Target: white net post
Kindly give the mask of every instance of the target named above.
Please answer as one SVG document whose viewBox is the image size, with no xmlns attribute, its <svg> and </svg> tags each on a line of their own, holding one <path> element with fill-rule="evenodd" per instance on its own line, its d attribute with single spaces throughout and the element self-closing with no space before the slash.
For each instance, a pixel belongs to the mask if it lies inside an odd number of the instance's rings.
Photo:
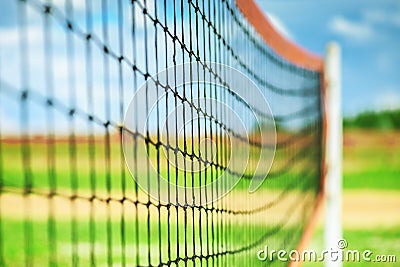
<svg viewBox="0 0 400 267">
<path fill-rule="evenodd" d="M 338 243 L 342 238 L 342 226 L 341 222 L 342 202 L 342 139 L 343 141 L 342 128 L 341 101 L 341 71 L 340 48 L 337 43 L 329 43 L 327 47 L 325 63 L 325 73 L 327 80 L 326 96 L 327 118 L 327 131 L 326 140 L 327 144 L 326 153 L 327 172 L 325 184 L 326 196 L 325 240 L 325 250 L 338 249 Z M 328 259 L 325 264 L 326 267 L 338 267 L 342 266 L 342 261 L 340 258 L 335 261 Z"/>
</svg>

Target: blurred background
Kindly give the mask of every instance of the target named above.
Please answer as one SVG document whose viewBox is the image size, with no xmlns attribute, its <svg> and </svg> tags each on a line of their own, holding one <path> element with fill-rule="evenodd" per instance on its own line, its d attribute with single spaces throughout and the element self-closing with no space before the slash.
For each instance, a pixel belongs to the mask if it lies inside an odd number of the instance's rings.
<svg viewBox="0 0 400 267">
<path fill-rule="evenodd" d="M 0 240 L 24 240 L 24 234 L 39 242 L 32 246 L 28 237 L 23 245 L 34 253 L 41 250 L 44 241 L 49 248 L 58 239 L 72 246 L 57 248 L 66 254 L 79 255 L 77 244 L 80 240 L 79 250 L 88 259 L 95 251 L 102 262 L 106 262 L 107 252 L 114 250 L 114 256 L 125 253 L 125 236 L 134 236 L 132 227 L 118 237 L 120 229 L 125 230 L 125 217 L 133 221 L 133 215 L 127 212 L 140 202 L 146 207 L 146 196 L 137 194 L 133 201 L 124 204 L 126 187 L 133 187 L 133 182 L 124 166 L 124 160 L 120 146 L 106 146 L 114 141 L 119 142 L 119 132 L 110 129 L 110 121 L 121 121 L 123 108 L 130 100 L 121 89 L 118 94 L 111 94 L 108 84 L 112 84 L 115 91 L 119 86 L 143 82 L 144 76 L 130 77 L 131 69 L 126 66 L 120 71 L 130 79 L 120 79 L 119 68 L 124 58 L 108 59 L 113 56 L 108 49 L 93 49 L 93 57 L 105 62 L 93 64 L 91 57 L 87 59 L 87 48 L 84 40 L 90 41 L 92 37 L 67 31 L 56 22 L 49 26 L 45 15 L 46 9 L 37 4 L 44 2 L 31 0 L 24 24 L 17 19 L 17 4 L 7 0 L 1 3 L 0 30 L 0 70 L 2 81 L 1 91 L 22 103 L 31 98 L 40 104 L 17 105 L 6 98 L 0 98 L 1 135 L 5 136 L 14 132 L 29 121 L 28 129 L 34 140 L 32 167 L 27 164 L 22 168 L 20 164 L 30 160 L 29 150 L 19 147 L 10 149 L 18 140 L 11 140 L 9 147 L 0 147 L 5 154 L 1 154 L 0 174 L 5 173 L 5 181 L 0 176 L 0 185 L 7 184 L 18 189 L 15 194 L 23 196 L 30 195 L 27 186 L 31 187 L 30 173 L 47 178 L 32 184 L 46 190 L 38 192 L 51 200 L 58 188 L 67 188 L 65 200 L 55 203 L 38 198 L 43 209 L 35 209 L 34 214 L 49 220 L 42 224 L 30 224 L 29 212 L 25 219 L 8 222 L 0 217 L 0 223 L 16 231 L 3 230 Z M 396 254 L 400 262 L 400 60 L 400 0 L 386 0 L 321 1 L 313 0 L 256 0 L 276 28 L 289 39 L 310 51 L 323 56 L 328 41 L 335 41 L 340 44 L 342 52 L 342 106 L 344 133 L 343 146 L 343 234 L 349 245 L 348 249 L 371 250 L 375 254 Z M 139 43 L 132 53 L 128 38 L 118 40 L 119 35 L 131 36 L 130 27 L 116 27 L 120 24 L 130 25 L 130 21 L 119 21 L 117 5 L 104 9 L 112 26 L 109 33 L 101 27 L 100 1 L 94 1 L 93 10 L 99 12 L 94 18 L 92 32 L 97 36 L 106 36 L 104 43 L 129 58 L 137 55 L 139 69 L 144 69 L 145 54 L 154 59 L 152 49 L 148 52 L 140 28 L 150 20 L 146 17 L 137 21 Z M 28 68 L 31 77 L 20 76 L 29 80 L 28 84 L 41 89 L 37 93 L 63 100 L 68 106 L 43 98 L 18 91 L 26 86 L 15 73 L 25 73 Z M 29 201 L 6 202 L 3 195 L 2 207 L 18 218 L 25 210 L 12 207 L 31 209 Z M 324 245 L 324 217 L 322 215 L 309 249 L 323 250 Z M 85 30 L 84 1 L 73 1 L 75 5 L 74 22 Z M 152 218 L 141 224 L 136 220 L 138 232 L 158 232 L 147 222 L 157 223 L 157 210 L 155 205 L 152 209 Z M 73 136 L 62 135 L 57 149 L 53 149 L 54 144 L 36 135 L 47 130 L 48 139 L 53 142 L 53 135 L 71 129 Z M 128 19 L 130 12 L 141 19 L 144 8 L 137 3 L 131 11 L 129 1 L 121 2 Z M 56 227 L 53 216 L 66 210 L 72 221 Z M 20 258 L 22 242 L 15 242 L 9 251 L 10 259 Z M 19 22 L 29 30 L 21 43 L 16 29 Z M 28 60 L 15 60 L 25 51 L 24 40 L 34 52 L 29 54 Z M 149 43 L 153 43 L 156 35 L 165 33 L 150 28 Z M 78 110 L 66 110 L 70 107 L 83 106 L 80 118 L 72 119 Z M 44 77 L 54 77 L 60 90 L 52 91 L 51 79 L 44 81 Z M 49 238 L 37 235 L 37 228 L 47 229 Z M 99 204 L 88 204 L 93 194 L 103 201 Z M 65 1 L 53 1 L 58 10 L 63 10 Z M 110 191 L 117 195 L 117 204 L 109 202 Z M 151 238 L 143 238 L 149 252 L 155 250 L 150 245 Z M 99 221 L 86 211 L 97 208 Z M 78 177 L 102 177 L 95 183 Z M 81 215 L 86 221 L 84 227 L 75 222 Z M 99 89 L 95 95 L 84 91 L 89 87 Z M 53 46 L 44 46 L 46 38 L 53 38 Z M 55 59 L 58 71 L 54 71 L 48 63 Z M 365 263 L 344 263 L 344 266 L 365 266 Z M 286 111 L 290 108 L 296 109 L 293 104 L 283 105 L 277 102 Z M 391 266 L 391 263 L 374 263 L 369 266 Z M 19 90 L 9 89 L 3 81 L 13 84 Z M 63 112 L 47 112 L 52 105 Z M 85 72 L 85 60 L 89 62 L 89 76 Z M 149 73 L 155 73 L 156 65 L 150 64 Z M 112 241 L 122 246 L 111 246 L 111 231 L 114 235 Z M 307 263 L 303 266 L 320 266 L 322 263 Z M 68 42 L 74 43 L 75 53 L 67 50 L 72 46 Z M 82 116 L 86 114 L 98 114 L 97 118 Z M 72 205 L 77 195 L 84 197 Z M 170 54 L 171 45 L 165 47 L 165 52 Z M 42 32 L 53 32 L 50 37 Z M 70 53 L 76 56 L 68 61 Z M 134 246 L 126 241 L 128 249 Z M 51 264 L 53 254 L 48 252 Z M 51 123 L 55 118 L 57 127 Z M 47 48 L 54 48 L 53 54 Z M 97 139 L 99 133 L 105 135 Z M 148 256 L 138 254 L 138 258 Z"/>
<path fill-rule="evenodd" d="M 313 0 L 291 1 L 260 0 L 258 2 L 274 24 L 286 37 L 306 48 L 319 54 L 324 55 L 325 44 L 333 39 L 340 44 L 342 51 L 342 105 L 344 133 L 343 162 L 343 213 L 342 217 L 344 237 L 348 242 L 350 249 L 369 249 L 377 254 L 398 254 L 400 249 L 400 71 L 400 2 L 395 0 L 373 1 L 317 1 Z M 320 225 L 309 248 L 320 250 L 323 246 L 323 215 Z M 365 263 L 344 263 L 344 266 L 365 266 Z M 392 266 L 393 263 L 373 263 L 372 266 Z M 314 266 L 310 262 L 303 266 Z"/>
<path fill-rule="evenodd" d="M 124 0 L 15 0 L 2 2 L 0 21 L 0 266 L 250 266 L 265 265 L 257 257 L 257 252 L 264 244 L 290 249 L 297 246 L 320 191 L 322 145 L 320 57 L 312 70 L 295 66 L 276 54 L 254 30 L 238 8 L 236 0 L 168 1 Z M 275 138 L 260 138 L 272 120 L 259 104 L 262 98 L 253 92 L 249 98 L 238 97 L 222 87 L 209 85 L 206 91 L 196 82 L 194 86 L 175 87 L 173 83 L 181 80 L 177 76 L 164 83 L 159 81 L 163 75 L 155 75 L 160 71 L 179 64 L 197 61 L 205 68 L 205 62 L 217 62 L 231 66 L 256 79 L 279 125 L 274 163 L 269 174 L 270 179 L 255 194 L 248 194 L 251 179 L 243 179 L 227 197 L 207 205 L 196 205 L 202 198 L 186 190 L 183 199 L 168 188 L 160 189 L 158 181 L 162 177 L 179 185 L 207 184 L 229 166 L 231 151 L 224 129 L 235 132 L 235 143 L 231 143 L 240 162 L 230 169 L 231 177 L 243 178 L 236 168 L 244 167 L 248 178 L 255 172 L 258 156 L 264 148 L 275 152 Z M 146 80 L 165 97 L 154 106 L 148 129 L 123 123 L 125 112 L 133 95 Z M 196 96 L 215 99 L 233 108 L 249 126 L 252 149 L 249 158 L 243 143 L 245 133 L 236 129 L 231 113 L 212 104 L 195 103 Z M 160 203 L 141 190 L 130 174 L 146 179 L 148 187 L 172 197 L 171 201 Z M 191 121 L 184 129 L 164 117 L 182 104 L 182 122 Z M 136 109 L 139 117 L 144 118 L 153 94 L 144 94 Z M 214 71 L 209 74 L 219 81 L 227 78 L 225 70 L 208 64 Z M 210 123 L 196 123 L 200 105 Z M 264 118 L 256 123 L 248 106 L 254 106 Z M 127 169 L 124 157 L 126 151 L 132 155 L 133 169 Z M 122 131 L 131 146 L 123 151 L 121 141 Z M 166 138 L 157 134 L 165 118 Z M 190 171 L 199 164 L 208 167 L 200 172 Z M 191 164 L 178 160 L 179 154 L 191 160 Z M 287 262 L 275 262 L 274 266 L 286 266 Z M 185 74 L 199 73 L 191 67 Z M 215 151 L 211 142 L 204 142 L 208 138 L 217 144 Z M 205 143 L 205 153 L 201 156 L 201 143 Z M 210 200 L 207 190 L 202 199 Z M 252 6 L 245 0 L 242 7 Z M 215 186 L 216 192 L 227 192 L 219 188 Z M 228 82 L 238 87 L 236 80 Z"/>
</svg>

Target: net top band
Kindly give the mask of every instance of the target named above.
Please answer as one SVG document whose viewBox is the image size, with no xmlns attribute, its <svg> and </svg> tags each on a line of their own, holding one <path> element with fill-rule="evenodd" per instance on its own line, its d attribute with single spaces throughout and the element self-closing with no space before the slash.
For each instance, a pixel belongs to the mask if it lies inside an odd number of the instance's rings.
<svg viewBox="0 0 400 267">
<path fill-rule="evenodd" d="M 271 49 L 283 58 L 293 64 L 300 67 L 315 71 L 321 71 L 323 67 L 323 59 L 319 56 L 311 53 L 281 35 L 273 26 L 264 14 L 258 5 L 254 0 L 235 0 L 237 7 L 246 18 L 256 31 L 268 45 Z"/>
</svg>

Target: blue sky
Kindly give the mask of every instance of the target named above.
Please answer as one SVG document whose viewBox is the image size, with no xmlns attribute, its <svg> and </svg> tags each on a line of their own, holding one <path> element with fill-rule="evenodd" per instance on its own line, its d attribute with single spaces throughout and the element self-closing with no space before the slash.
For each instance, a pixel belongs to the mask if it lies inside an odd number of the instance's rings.
<svg viewBox="0 0 400 267">
<path fill-rule="evenodd" d="M 340 44 L 342 51 L 342 106 L 344 115 L 351 115 L 366 110 L 375 110 L 400 108 L 400 0 L 382 0 L 378 1 L 366 0 L 358 0 L 346 1 L 342 0 L 332 1 L 304 0 L 256 0 L 261 8 L 268 14 L 275 25 L 291 39 L 308 50 L 324 56 L 326 43 L 333 40 Z"/>
<path fill-rule="evenodd" d="M 29 129 L 30 133 L 41 133 L 48 128 L 48 114 L 53 114 L 57 123 L 56 132 L 65 133 L 69 128 L 70 118 L 61 112 L 55 111 L 40 103 L 28 100 L 29 117 L 28 121 L 21 122 L 20 92 L 27 87 L 31 95 L 35 94 L 56 99 L 68 106 L 77 107 L 85 114 L 94 114 L 103 121 L 121 121 L 120 102 L 126 108 L 133 95 L 132 87 L 140 86 L 145 80 L 140 74 L 136 80 L 129 62 L 122 63 L 123 85 L 120 93 L 120 81 L 118 61 L 105 54 L 101 46 L 91 41 L 90 45 L 92 56 L 87 60 L 87 41 L 81 35 L 90 32 L 101 44 L 105 43 L 111 53 L 116 55 L 123 54 L 125 59 L 134 59 L 139 70 L 146 70 L 154 76 L 157 65 L 160 71 L 164 65 L 163 61 L 156 59 L 153 43 L 158 42 L 158 57 L 168 54 L 169 67 L 173 64 L 174 49 L 170 37 L 166 48 L 164 42 L 164 33 L 158 25 L 157 33 L 148 18 L 143 16 L 141 5 L 135 4 L 132 11 L 131 1 L 122 1 L 121 15 L 114 1 L 109 0 L 106 8 L 102 9 L 102 1 L 96 0 L 90 1 L 92 18 L 88 19 L 92 26 L 88 29 L 86 21 L 86 1 L 73 0 L 73 15 L 66 13 L 66 0 L 52 0 L 53 11 L 51 16 L 46 19 L 40 7 L 47 1 L 37 2 L 6 1 L 0 11 L 0 87 L 2 92 L 0 96 L 0 118 L 3 134 L 15 134 L 23 128 Z M 197 35 L 189 28 L 188 2 L 184 1 L 184 20 L 180 21 L 180 1 L 176 1 L 177 33 L 182 41 L 184 34 L 186 43 L 191 32 L 199 41 L 203 39 L 201 32 Z M 174 7 L 169 0 L 167 7 L 167 27 L 174 29 Z M 87 133 L 88 123 L 84 118 L 76 119 L 76 133 Z M 291 111 L 269 98 L 270 103 L 276 103 L 272 108 L 275 115 L 283 115 Z M 297 100 L 299 99 L 288 100 L 292 108 L 297 110 L 314 99 Z M 276 75 L 274 81 L 279 85 L 299 82 L 295 78 L 281 79 Z M 73 21 L 73 33 L 65 29 L 64 16 Z M 188 62 L 188 54 L 178 50 L 175 60 L 181 63 L 184 56 Z M 156 9 L 153 1 L 148 1 L 146 9 L 149 14 L 154 14 Z M 67 39 L 72 43 L 74 52 L 72 56 L 68 53 Z M 23 28 L 19 26 L 18 20 L 24 14 L 26 23 Z M 119 39 L 119 19 L 122 19 L 122 34 L 125 38 Z M 132 23 L 135 28 L 135 44 L 132 37 Z M 146 42 L 144 36 L 144 25 L 148 25 Z M 238 48 L 243 47 L 239 39 L 234 43 Z M 25 53 L 21 53 L 21 44 L 25 44 Z M 98 126 L 95 131 L 104 131 L 104 127 Z M 255 55 L 243 54 L 242 57 L 251 57 Z M 163 19 L 159 8 L 159 21 Z M 103 23 L 103 16 L 107 18 L 107 24 Z M 271 97 L 280 97 L 271 93 Z M 146 65 L 146 54 L 149 61 Z M 182 23 L 187 26 L 181 28 Z M 293 35 L 295 41 L 298 37 Z M 191 9 L 192 15 L 195 9 Z M 230 0 L 233 5 L 234 0 Z"/>
<path fill-rule="evenodd" d="M 326 43 L 333 40 L 338 41 L 342 48 L 343 114 L 352 115 L 365 110 L 400 108 L 400 0 L 358 0 L 346 1 L 342 0 L 332 1 L 302 0 L 255 0 L 269 16 L 272 22 L 290 39 L 307 49 L 320 55 L 324 54 Z M 85 64 L 85 42 L 74 37 L 75 50 L 74 73 L 68 73 L 69 60 L 66 50 L 66 33 L 63 27 L 53 21 L 51 25 L 53 53 L 53 72 L 57 87 L 54 97 L 69 103 L 75 98 L 70 95 L 69 82 L 70 75 L 75 75 L 76 88 L 79 88 L 78 106 L 88 113 L 89 95 L 80 91 L 86 87 Z M 17 25 L 17 1 L 5 1 L 0 12 L 0 77 L 2 82 L 21 88 L 21 71 L 19 49 L 20 38 Z M 29 45 L 28 53 L 29 85 L 42 95 L 46 95 L 46 55 L 50 54 L 45 50 L 44 40 L 43 15 L 28 4 L 27 17 L 27 38 Z M 19 105 L 4 98 L 0 100 L 0 119 L 11 133 L 19 127 Z M 108 12 L 110 20 L 109 30 L 110 34 L 109 47 L 114 51 L 119 51 L 117 19 L 118 15 L 116 5 L 110 5 Z M 32 123 L 40 131 L 46 124 L 46 107 L 32 105 Z M 93 31 L 97 36 L 102 37 L 101 12 L 101 1 L 93 1 L 93 9 L 95 22 Z M 74 0 L 75 15 L 74 21 L 81 29 L 85 29 L 84 1 Z M 93 79 L 93 85 L 97 90 L 93 100 L 97 103 L 104 103 L 107 98 L 103 79 Z M 93 56 L 96 60 L 92 71 L 99 77 L 103 77 L 104 70 L 102 50 L 94 49 Z M 124 21 L 123 33 L 126 37 L 131 35 L 130 18 L 131 9 L 129 1 L 123 1 Z M 118 66 L 114 60 L 110 62 L 110 91 L 118 91 Z M 119 94 L 112 94 L 111 118 L 119 118 Z M 132 59 L 131 38 L 124 38 L 124 56 Z M 105 116 L 106 110 L 103 105 L 95 105 L 93 112 L 101 117 Z M 139 69 L 144 69 L 144 53 L 137 53 Z M 53 4 L 60 10 L 64 10 L 65 0 L 53 0 Z M 134 12 L 137 18 L 143 18 L 141 9 L 136 4 Z M 131 84 L 132 75 L 124 75 L 124 85 Z M 143 20 L 137 19 L 138 36 L 143 25 Z M 137 51 L 144 51 L 144 42 L 137 42 Z M 155 33 L 149 31 L 149 43 L 154 43 Z M 126 92 L 124 100 L 126 106 L 130 99 Z M 85 124 L 83 120 L 77 127 L 84 130 Z M 64 118 L 64 129 L 68 124 L 68 120 Z M 130 69 L 126 66 L 125 72 L 130 73 Z M 157 35 L 163 35 L 162 31 L 158 31 Z M 173 27 L 171 18 L 169 24 Z M 172 14 L 171 9 L 167 14 Z"/>
</svg>

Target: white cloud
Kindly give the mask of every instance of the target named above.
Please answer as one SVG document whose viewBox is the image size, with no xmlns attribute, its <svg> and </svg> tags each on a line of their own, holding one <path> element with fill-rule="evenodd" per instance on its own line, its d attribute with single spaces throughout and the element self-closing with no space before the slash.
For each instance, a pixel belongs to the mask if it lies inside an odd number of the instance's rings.
<svg viewBox="0 0 400 267">
<path fill-rule="evenodd" d="M 391 87 L 380 91 L 375 101 L 375 108 L 379 110 L 390 110 L 399 109 L 400 107 L 400 88 Z"/>
<path fill-rule="evenodd" d="M 68 63 L 72 61 L 68 56 L 66 49 L 66 31 L 55 22 L 51 28 L 52 38 L 52 56 L 53 64 L 52 77 L 54 81 L 54 98 L 69 106 L 71 88 L 69 87 L 70 75 L 74 75 L 75 86 L 78 92 L 75 105 L 84 112 L 90 112 L 87 105 L 88 101 L 86 73 L 85 43 L 78 37 L 73 38 L 75 50 L 74 62 L 74 73 L 69 72 Z M 45 80 L 47 76 L 45 65 L 46 53 L 44 43 L 44 37 L 45 29 L 38 18 L 40 14 L 33 11 L 26 26 L 28 51 L 28 59 L 26 63 L 29 70 L 29 88 L 39 94 L 47 96 Z M 22 87 L 20 79 L 21 66 L 19 45 L 21 41 L 20 31 L 16 24 L 12 27 L 0 28 L 0 83 L 11 85 L 11 90 L 18 90 Z M 108 97 L 105 93 L 103 79 L 104 75 L 103 50 L 97 48 L 93 44 L 92 55 L 93 87 L 95 88 L 93 96 L 94 112 L 100 119 L 106 120 L 105 108 L 102 104 Z M 9 134 L 16 134 L 20 131 L 19 127 L 18 110 L 14 110 L 15 105 L 12 101 L 8 102 L 4 101 L 0 104 L 0 117 L 2 132 Z M 46 121 L 42 107 L 38 105 L 33 105 L 37 110 L 30 107 L 31 133 L 43 133 L 43 129 L 46 129 Z M 141 39 L 143 19 L 141 19 L 142 24 L 137 24 L 136 63 L 143 71 L 145 63 L 145 44 Z M 118 92 L 119 83 L 118 66 L 114 60 L 110 60 L 109 68 L 110 92 Z M 118 93 L 112 93 L 109 100 L 111 109 L 111 118 L 114 122 L 119 120 L 119 107 L 120 97 Z M 133 77 L 125 72 L 123 77 L 124 87 L 124 104 L 126 107 L 133 93 L 131 88 Z M 149 47 L 158 39 L 160 44 L 164 45 L 164 31 L 158 30 L 156 36 L 153 27 L 148 27 L 148 41 Z M 65 133 L 69 130 L 67 120 L 62 113 L 56 113 L 56 119 L 58 123 L 57 132 Z M 124 38 L 124 56 L 132 60 L 132 38 Z M 126 17 L 127 21 L 123 30 L 124 35 L 129 37 L 131 33 L 131 10 L 127 9 Z M 118 53 L 119 42 L 118 38 L 110 38 L 108 45 L 113 52 Z M 118 33 L 118 24 L 111 20 L 109 27 L 110 33 Z M 141 10 L 136 9 L 134 13 L 137 18 L 144 18 Z M 149 49 L 147 55 L 154 62 L 154 49 Z M 168 45 L 167 50 L 168 56 L 173 54 L 173 45 Z M 155 64 L 149 64 L 149 72 L 155 74 Z M 94 29 L 101 29 L 101 22 L 94 21 Z M 78 132 L 86 132 L 85 125 L 76 128 Z M 139 75 L 137 82 L 139 86 L 145 80 Z M 161 59 L 165 51 L 160 49 L 158 52 Z M 150 11 L 154 12 L 154 4 L 149 4 Z M 185 31 L 185 35 L 189 34 L 188 27 Z M 77 120 L 77 125 L 85 120 Z M 182 34 L 179 30 L 176 35 L 181 36 Z M 101 31 L 97 33 L 101 40 Z M 149 26 L 150 19 L 146 18 Z"/>
<path fill-rule="evenodd" d="M 335 16 L 330 20 L 329 27 L 333 32 L 357 41 L 365 41 L 370 39 L 374 37 L 375 33 L 372 27 L 368 24 L 364 22 L 357 22 L 349 20 L 341 16 Z"/>
<path fill-rule="evenodd" d="M 363 12 L 363 14 L 364 18 L 368 21 L 373 22 L 373 23 L 386 21 L 387 17 L 386 18 L 387 14 L 381 10 L 367 10 Z"/>
<path fill-rule="evenodd" d="M 267 12 L 267 16 L 272 24 L 275 28 L 277 30 L 283 35 L 289 39 L 294 40 L 295 40 L 293 33 L 289 30 L 287 26 L 276 16 L 274 14 L 268 13 Z"/>
<path fill-rule="evenodd" d="M 400 27 L 400 13 L 396 12 L 387 11 L 381 10 L 364 10 L 363 15 L 364 19 L 368 22 L 376 24 L 387 24 Z"/>
</svg>

